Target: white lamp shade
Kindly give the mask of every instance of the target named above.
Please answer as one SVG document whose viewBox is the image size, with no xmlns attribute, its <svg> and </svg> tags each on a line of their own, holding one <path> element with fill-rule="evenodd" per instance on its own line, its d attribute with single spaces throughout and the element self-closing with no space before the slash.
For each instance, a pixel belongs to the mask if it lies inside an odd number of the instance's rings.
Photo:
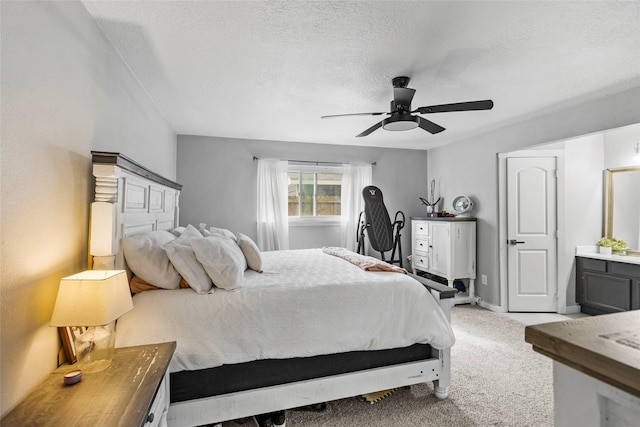
<svg viewBox="0 0 640 427">
<path fill-rule="evenodd" d="M 81 273 L 63 278 L 60 282 L 60 286 L 50 324 L 52 326 L 99 326 L 109 324 L 133 308 L 132 300 L 126 272 L 122 270 L 89 270 Z"/>
</svg>

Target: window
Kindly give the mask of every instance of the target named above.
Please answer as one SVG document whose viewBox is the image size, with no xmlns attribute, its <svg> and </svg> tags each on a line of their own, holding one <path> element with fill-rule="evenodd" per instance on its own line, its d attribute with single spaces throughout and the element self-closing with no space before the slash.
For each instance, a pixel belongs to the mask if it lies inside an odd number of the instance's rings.
<svg viewBox="0 0 640 427">
<path fill-rule="evenodd" d="M 342 177 L 341 168 L 314 167 L 290 165 L 288 173 L 288 213 L 289 219 L 297 218 L 310 219 L 314 218 L 337 219 L 341 214 L 341 189 Z"/>
</svg>

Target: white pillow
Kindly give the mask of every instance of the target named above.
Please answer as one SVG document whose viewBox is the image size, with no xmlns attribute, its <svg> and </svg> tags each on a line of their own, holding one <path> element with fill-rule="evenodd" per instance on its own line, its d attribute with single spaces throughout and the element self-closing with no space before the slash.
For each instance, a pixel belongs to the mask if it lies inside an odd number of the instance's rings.
<svg viewBox="0 0 640 427">
<path fill-rule="evenodd" d="M 185 228 L 185 227 L 180 226 L 175 228 L 170 232 L 173 234 L 177 237 L 181 237 L 179 236 L 184 232 Z"/>
<path fill-rule="evenodd" d="M 127 264 L 134 274 L 150 284 L 166 289 L 178 289 L 181 277 L 171 263 L 166 252 L 162 249 L 162 245 L 166 244 L 176 239 L 175 235 L 168 231 L 158 230 L 142 234 L 130 236 L 122 239 L 122 243 L 123 251 Z"/>
<path fill-rule="evenodd" d="M 173 242 L 162 246 L 172 264 L 179 273 L 187 282 L 192 289 L 198 293 L 209 293 L 212 288 L 212 282 L 210 278 L 202 265 L 198 260 L 193 249 L 188 243 L 184 244 L 174 244 Z"/>
<path fill-rule="evenodd" d="M 241 287 L 244 279 L 244 271 L 246 268 L 246 260 L 241 250 L 233 240 L 223 236 L 213 236 L 200 239 L 190 240 L 197 259 L 202 265 L 215 286 L 221 288 L 229 290 L 237 289 Z"/>
<path fill-rule="evenodd" d="M 237 243 L 245 257 L 247 262 L 248 267 L 253 270 L 262 273 L 262 261 L 259 249 L 253 240 L 247 236 L 241 233 L 237 233 Z"/>
<path fill-rule="evenodd" d="M 199 226 L 199 230 L 204 237 L 211 236 L 211 232 L 210 231 L 206 229 L 206 223 L 200 223 Z"/>
<path fill-rule="evenodd" d="M 181 234 L 178 238 L 171 242 L 171 244 L 189 244 L 188 242 L 193 238 L 200 238 L 204 237 L 200 231 L 190 224 L 183 230 Z"/>
<path fill-rule="evenodd" d="M 184 230 L 180 237 L 167 244 L 161 246 L 166 252 L 170 261 L 177 271 L 187 282 L 192 289 L 199 293 L 208 293 L 212 288 L 212 282 L 203 267 L 197 259 L 193 250 L 190 244 L 191 239 L 204 237 L 193 225 L 188 225 Z"/>
<path fill-rule="evenodd" d="M 219 235 L 225 236 L 229 238 L 235 242 L 237 241 L 237 237 L 234 234 L 234 233 L 227 229 L 219 228 L 215 227 L 211 227 L 210 226 L 209 231 L 211 234 L 211 236 L 221 236 Z"/>
</svg>

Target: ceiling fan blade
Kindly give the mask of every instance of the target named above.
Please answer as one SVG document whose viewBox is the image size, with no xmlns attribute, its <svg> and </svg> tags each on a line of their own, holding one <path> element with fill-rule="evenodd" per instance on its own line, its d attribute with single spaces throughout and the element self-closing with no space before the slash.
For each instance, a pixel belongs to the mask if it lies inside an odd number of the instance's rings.
<svg viewBox="0 0 640 427">
<path fill-rule="evenodd" d="M 415 89 L 399 87 L 393 88 L 395 106 L 400 110 L 408 111 L 411 107 L 411 103 L 415 93 Z"/>
<path fill-rule="evenodd" d="M 430 121 L 419 116 L 416 116 L 418 120 L 418 126 L 424 130 L 425 130 L 431 133 L 431 134 L 435 134 L 441 132 L 445 130 L 445 128 L 437 124 Z"/>
<path fill-rule="evenodd" d="M 382 112 L 373 112 L 371 113 L 355 113 L 345 114 L 329 115 L 321 116 L 321 118 L 332 118 L 336 117 L 353 116 L 374 116 L 388 114 L 390 113 Z"/>
<path fill-rule="evenodd" d="M 411 113 L 418 113 L 422 114 L 446 112 L 460 111 L 483 110 L 488 110 L 492 109 L 494 104 L 492 100 L 483 100 L 479 101 L 475 101 L 456 103 L 429 106 L 419 107 Z"/>
<path fill-rule="evenodd" d="M 384 123 L 381 121 L 372 126 L 356 136 L 357 137 L 362 137 L 366 136 L 370 134 L 374 131 L 382 127 L 382 123 Z"/>
</svg>

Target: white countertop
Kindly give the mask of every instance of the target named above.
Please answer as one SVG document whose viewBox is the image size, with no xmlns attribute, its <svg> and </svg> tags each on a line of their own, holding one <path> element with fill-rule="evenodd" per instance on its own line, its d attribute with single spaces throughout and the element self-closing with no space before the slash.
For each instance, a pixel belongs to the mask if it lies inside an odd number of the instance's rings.
<svg viewBox="0 0 640 427">
<path fill-rule="evenodd" d="M 640 264 L 640 256 L 636 256 L 628 255 L 624 256 L 612 254 L 600 254 L 597 246 L 577 246 L 575 255 L 582 257 L 597 259 L 620 262 L 634 264 Z"/>
</svg>

